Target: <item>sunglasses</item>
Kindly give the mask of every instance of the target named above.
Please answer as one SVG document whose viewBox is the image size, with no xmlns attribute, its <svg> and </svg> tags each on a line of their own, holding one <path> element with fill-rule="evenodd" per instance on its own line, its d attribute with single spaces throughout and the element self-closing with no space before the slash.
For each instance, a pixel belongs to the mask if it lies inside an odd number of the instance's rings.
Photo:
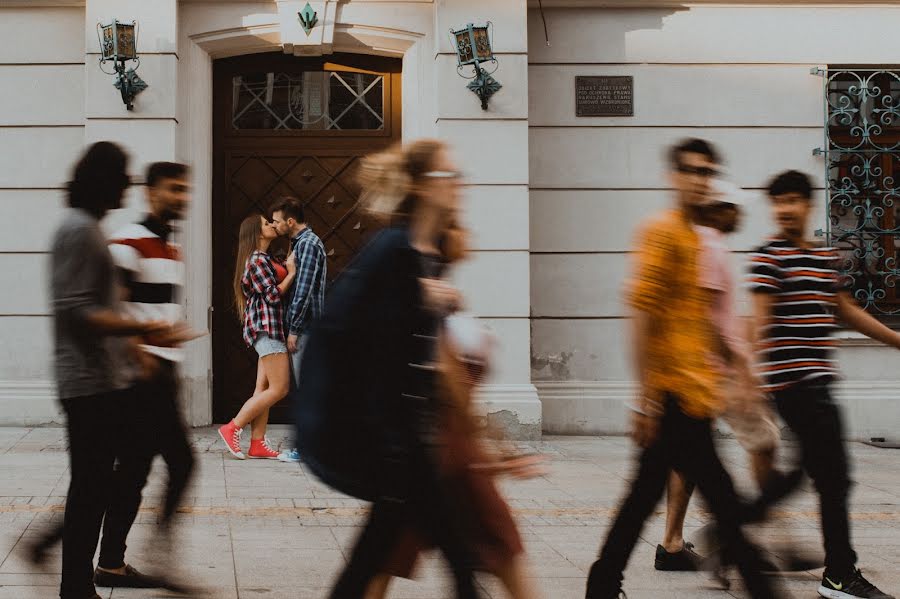
<svg viewBox="0 0 900 599">
<path fill-rule="evenodd" d="M 425 172 L 422 176 L 426 178 L 438 179 L 461 180 L 464 176 L 462 172 L 456 171 L 428 171 L 430 172 Z"/>
<path fill-rule="evenodd" d="M 717 169 L 709 167 L 696 167 L 682 164 L 677 167 L 678 172 L 706 177 L 717 177 L 720 173 Z"/>
</svg>

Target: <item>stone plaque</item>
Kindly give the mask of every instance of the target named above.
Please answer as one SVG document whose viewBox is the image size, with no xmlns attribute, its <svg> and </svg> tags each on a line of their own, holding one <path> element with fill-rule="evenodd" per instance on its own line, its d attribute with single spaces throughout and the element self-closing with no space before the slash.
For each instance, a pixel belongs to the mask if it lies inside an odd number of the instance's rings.
<svg viewBox="0 0 900 599">
<path fill-rule="evenodd" d="M 603 116 L 634 116 L 633 91 L 633 76 L 576 76 L 575 81 L 576 116 L 580 117 Z"/>
</svg>

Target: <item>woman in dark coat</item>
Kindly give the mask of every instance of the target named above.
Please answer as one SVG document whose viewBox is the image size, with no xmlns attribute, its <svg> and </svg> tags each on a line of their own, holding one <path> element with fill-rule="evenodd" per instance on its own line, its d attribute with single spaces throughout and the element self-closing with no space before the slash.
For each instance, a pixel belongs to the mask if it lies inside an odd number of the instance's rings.
<svg viewBox="0 0 900 599">
<path fill-rule="evenodd" d="M 324 483 L 353 496 L 373 501 L 371 515 L 353 550 L 349 563 L 330 594 L 333 599 L 361 599 L 406 530 L 416 530 L 440 548 L 451 564 L 458 598 L 477 598 L 472 572 L 475 559 L 462 535 L 462 514 L 452 500 L 439 464 L 438 430 L 440 410 L 434 398 L 436 334 L 442 318 L 456 309 L 460 297 L 453 287 L 434 276 L 441 264 L 439 245 L 443 232 L 457 219 L 460 197 L 459 174 L 442 141 L 424 140 L 365 159 L 361 173 L 364 200 L 372 214 L 383 216 L 390 225 L 366 247 L 329 290 L 324 313 L 311 332 L 301 369 L 307 374 L 299 385 L 295 408 L 301 457 Z"/>
</svg>

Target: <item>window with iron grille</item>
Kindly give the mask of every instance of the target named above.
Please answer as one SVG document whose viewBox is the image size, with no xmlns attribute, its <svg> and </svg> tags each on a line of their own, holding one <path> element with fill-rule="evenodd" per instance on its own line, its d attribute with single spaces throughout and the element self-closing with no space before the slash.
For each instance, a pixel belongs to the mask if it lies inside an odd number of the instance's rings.
<svg viewBox="0 0 900 599">
<path fill-rule="evenodd" d="M 826 232 L 830 243 L 841 252 L 843 273 L 852 281 L 852 294 L 861 306 L 874 315 L 887 321 L 900 324 L 900 67 L 868 68 L 829 66 L 824 72 L 826 108 L 826 173 L 828 226 Z"/>
</svg>

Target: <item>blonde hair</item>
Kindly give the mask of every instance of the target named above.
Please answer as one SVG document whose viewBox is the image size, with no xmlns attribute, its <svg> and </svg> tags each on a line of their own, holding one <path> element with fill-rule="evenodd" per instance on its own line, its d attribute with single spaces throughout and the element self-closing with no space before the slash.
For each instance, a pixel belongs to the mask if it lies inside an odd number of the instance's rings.
<svg viewBox="0 0 900 599">
<path fill-rule="evenodd" d="M 445 149 L 446 143 L 435 139 L 420 139 L 404 147 L 398 144 L 382 152 L 367 156 L 362 160 L 357 179 L 362 189 L 361 203 L 368 212 L 380 220 L 389 221 L 399 218 L 409 217 L 415 208 L 416 198 L 414 194 L 414 187 L 432 167 L 437 154 Z"/>
</svg>

